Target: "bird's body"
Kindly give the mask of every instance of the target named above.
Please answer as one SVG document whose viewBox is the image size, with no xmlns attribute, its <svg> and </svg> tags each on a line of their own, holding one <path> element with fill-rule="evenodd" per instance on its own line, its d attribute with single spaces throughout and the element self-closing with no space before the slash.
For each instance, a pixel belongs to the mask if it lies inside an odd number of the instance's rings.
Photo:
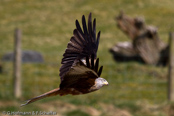
<svg viewBox="0 0 174 116">
<path fill-rule="evenodd" d="M 91 12 L 88 18 L 88 25 L 86 25 L 86 21 L 84 15 L 82 17 L 83 32 L 78 21 L 76 19 L 76 28 L 74 31 L 69 43 L 68 44 L 64 54 L 63 53 L 63 58 L 61 63 L 62 65 L 60 69 L 60 76 L 61 82 L 59 88 L 55 89 L 36 97 L 29 100 L 24 104 L 21 106 L 29 104 L 40 99 L 51 96 L 59 95 L 61 96 L 69 94 L 75 95 L 86 94 L 95 91 L 99 89 L 103 86 L 108 84 L 108 82 L 104 79 L 100 77 L 102 70 L 103 66 L 102 65 L 99 69 L 99 60 L 97 57 L 97 52 L 99 43 L 100 35 L 100 31 L 97 36 L 96 38 L 96 22 L 95 18 L 92 24 Z"/>
</svg>

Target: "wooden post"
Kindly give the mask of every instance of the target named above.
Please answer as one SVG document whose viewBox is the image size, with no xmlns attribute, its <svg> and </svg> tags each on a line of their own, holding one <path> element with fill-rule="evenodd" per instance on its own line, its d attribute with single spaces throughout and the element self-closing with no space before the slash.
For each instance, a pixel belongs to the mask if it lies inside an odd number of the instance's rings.
<svg viewBox="0 0 174 116">
<path fill-rule="evenodd" d="M 169 67 L 168 82 L 168 100 L 172 102 L 174 101 L 174 33 L 170 33 L 169 42 Z"/>
<path fill-rule="evenodd" d="M 19 29 L 15 29 L 14 38 L 14 95 L 16 98 L 20 98 L 21 96 L 21 30 Z"/>
</svg>

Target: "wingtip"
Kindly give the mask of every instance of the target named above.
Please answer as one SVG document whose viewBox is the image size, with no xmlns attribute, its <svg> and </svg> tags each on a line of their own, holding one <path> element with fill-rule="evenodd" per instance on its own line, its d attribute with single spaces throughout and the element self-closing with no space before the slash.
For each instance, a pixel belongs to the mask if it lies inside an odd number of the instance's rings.
<svg viewBox="0 0 174 116">
<path fill-rule="evenodd" d="M 101 32 L 100 30 L 98 33 L 99 37 L 101 33 Z"/>
<path fill-rule="evenodd" d="M 92 17 L 92 13 L 90 11 L 89 16 L 90 17 Z"/>
<path fill-rule="evenodd" d="M 94 18 L 93 23 L 96 27 L 96 18 Z"/>
<path fill-rule="evenodd" d="M 88 24 L 91 24 L 91 26 L 92 26 L 92 14 L 90 13 L 88 17 Z M 92 28 L 92 27 L 91 27 Z M 91 30 L 92 31 L 92 30 Z"/>
<path fill-rule="evenodd" d="M 79 22 L 76 18 L 75 24 L 78 25 L 79 25 Z"/>
<path fill-rule="evenodd" d="M 85 15 L 82 15 L 82 20 L 85 19 Z"/>
<path fill-rule="evenodd" d="M 77 18 L 75 21 L 76 25 L 78 22 Z"/>
</svg>

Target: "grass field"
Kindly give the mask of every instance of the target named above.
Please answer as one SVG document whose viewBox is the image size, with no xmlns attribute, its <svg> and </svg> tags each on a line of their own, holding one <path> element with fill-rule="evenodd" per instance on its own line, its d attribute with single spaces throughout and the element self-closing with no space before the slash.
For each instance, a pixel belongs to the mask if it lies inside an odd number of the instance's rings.
<svg viewBox="0 0 174 116">
<path fill-rule="evenodd" d="M 7 52 L 13 51 L 14 37 L 14 29 L 18 27 L 22 30 L 22 50 L 32 50 L 40 52 L 43 54 L 45 62 L 42 64 L 22 64 L 22 88 L 23 94 L 21 99 L 14 99 L 13 94 L 13 64 L 10 62 L 2 62 L 3 68 L 3 72 L 0 76 L 0 111 L 54 111 L 61 115 L 76 116 L 80 116 L 99 115 L 104 116 L 117 114 L 119 116 L 119 112 L 125 113 L 125 116 L 167 116 L 169 111 L 174 105 L 167 102 L 167 67 L 158 67 L 136 63 L 137 62 L 121 63 L 115 62 L 109 52 L 109 48 L 118 42 L 123 41 L 130 41 L 116 26 L 116 23 L 114 19 L 121 9 L 131 16 L 143 16 L 145 19 L 147 24 L 157 26 L 158 28 L 159 35 L 163 42 L 168 42 L 168 33 L 174 30 L 174 23 L 173 19 L 174 9 L 172 0 L 158 0 L 158 2 L 151 0 L 142 1 L 144 0 L 122 0 L 118 1 L 110 0 L 105 1 L 101 0 L 90 1 L 86 0 L 16 0 L 0 0 L 0 58 Z M 83 14 L 87 17 L 90 12 L 92 12 L 92 16 L 97 19 L 97 31 L 101 30 L 101 39 L 98 51 L 98 56 L 100 59 L 100 64 L 104 66 L 102 77 L 107 79 L 109 83 L 109 86 L 104 87 L 100 90 L 89 94 L 77 96 L 68 96 L 48 98 L 24 107 L 19 107 L 21 103 L 25 100 L 41 94 L 59 86 L 60 81 L 59 74 L 60 63 L 68 42 L 73 33 L 73 29 L 75 28 L 75 21 L 77 18 L 80 22 Z"/>
</svg>

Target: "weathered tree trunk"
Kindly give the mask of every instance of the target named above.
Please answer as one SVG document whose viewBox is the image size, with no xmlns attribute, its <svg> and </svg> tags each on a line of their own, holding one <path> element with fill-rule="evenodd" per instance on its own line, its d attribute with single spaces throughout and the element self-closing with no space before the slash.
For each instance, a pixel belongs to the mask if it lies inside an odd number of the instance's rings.
<svg viewBox="0 0 174 116">
<path fill-rule="evenodd" d="M 125 15 L 122 11 L 116 19 L 117 23 L 117 25 L 132 41 L 131 46 L 133 46 L 131 49 L 131 53 L 129 48 L 124 47 L 125 46 L 119 47 L 120 49 L 115 52 L 114 51 L 114 55 L 120 53 L 118 52 L 122 51 L 123 47 L 125 51 L 129 52 L 133 55 L 141 57 L 140 59 L 141 59 L 147 64 L 155 64 L 153 65 L 160 64 L 159 60 L 160 61 L 164 61 L 165 60 L 160 57 L 164 57 L 161 55 L 167 55 L 163 53 L 166 52 L 167 48 L 167 45 L 161 41 L 159 37 L 157 32 L 157 28 L 153 26 L 146 26 L 144 19 L 140 18 L 132 18 L 126 15 Z M 125 53 L 121 52 L 123 57 L 125 55 L 127 55 Z M 111 51 L 113 48 L 118 46 L 118 44 L 112 48 L 111 47 Z M 132 54 L 133 50 L 136 54 Z"/>
</svg>

